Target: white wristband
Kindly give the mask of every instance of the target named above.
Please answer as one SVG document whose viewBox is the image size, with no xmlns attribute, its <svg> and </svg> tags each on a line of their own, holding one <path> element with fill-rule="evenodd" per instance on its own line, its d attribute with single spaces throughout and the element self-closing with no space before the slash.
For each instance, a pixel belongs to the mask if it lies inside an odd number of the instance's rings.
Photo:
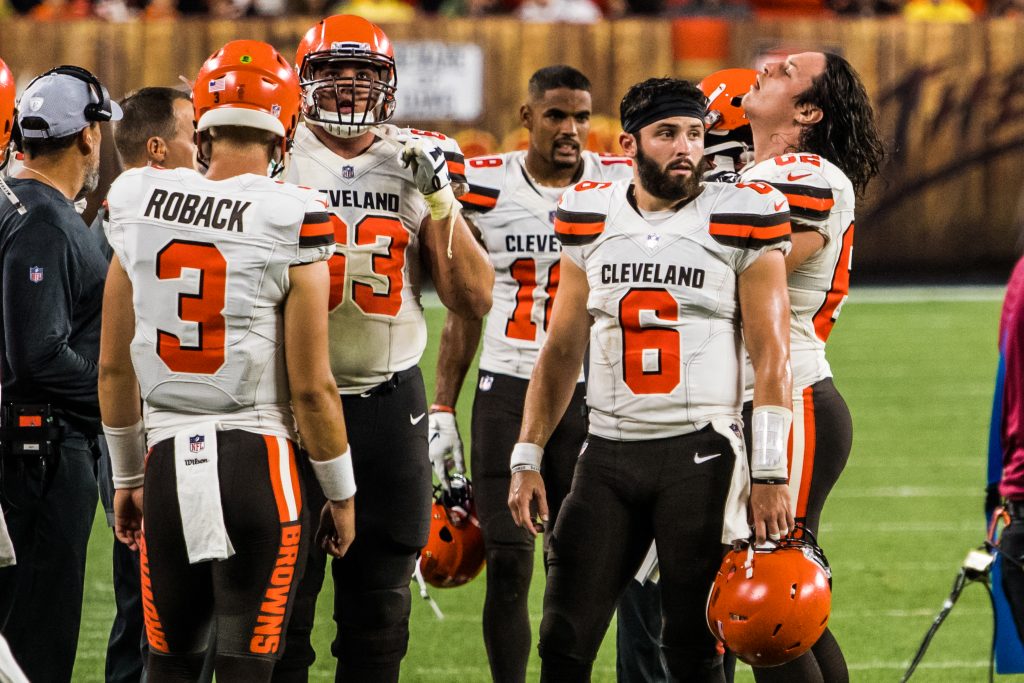
<svg viewBox="0 0 1024 683">
<path fill-rule="evenodd" d="M 523 442 L 515 443 L 511 456 L 510 465 L 510 470 L 513 472 L 521 471 L 526 469 L 539 472 L 544 450 L 541 446 L 535 444 Z"/>
<path fill-rule="evenodd" d="M 144 481 L 146 445 L 143 420 L 139 419 L 136 424 L 126 427 L 110 427 L 104 424 L 103 429 L 106 440 L 112 467 L 112 480 L 115 489 L 130 489 L 142 486 Z"/>
<path fill-rule="evenodd" d="M 788 476 L 787 449 L 793 416 L 791 410 L 778 406 L 767 405 L 754 407 L 752 419 L 752 477 L 756 479 L 767 478 L 778 478 L 783 479 Z"/>
<path fill-rule="evenodd" d="M 356 492 L 356 484 L 352 465 L 351 450 L 349 446 L 341 455 L 326 461 L 319 461 L 310 459 L 315 474 L 327 499 L 331 501 L 341 501 L 352 497 Z"/>
</svg>

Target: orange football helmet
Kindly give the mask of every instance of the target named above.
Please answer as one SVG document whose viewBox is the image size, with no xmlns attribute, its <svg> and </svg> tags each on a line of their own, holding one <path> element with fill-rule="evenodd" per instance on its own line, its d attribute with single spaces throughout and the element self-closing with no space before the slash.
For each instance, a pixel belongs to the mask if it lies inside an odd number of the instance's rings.
<svg viewBox="0 0 1024 683">
<path fill-rule="evenodd" d="M 708 129 L 731 130 L 750 125 L 741 102 L 742 98 L 756 82 L 757 72 L 751 69 L 732 68 L 718 71 L 704 78 L 698 86 L 709 100 L 708 112 L 706 122 Z"/>
<path fill-rule="evenodd" d="M 6 166 L 15 119 L 16 105 L 16 90 L 15 81 L 12 73 L 4 61 L 0 58 L 0 168 Z"/>
<path fill-rule="evenodd" d="M 297 49 L 295 63 L 302 86 L 302 111 L 307 122 L 320 126 L 334 136 L 344 138 L 357 137 L 373 126 L 391 120 L 395 110 L 397 81 L 393 46 L 386 34 L 374 24 L 356 15 L 334 15 L 323 20 L 306 32 Z M 343 65 L 368 70 L 373 76 L 353 71 L 351 75 L 343 75 L 330 67 Z"/>
<path fill-rule="evenodd" d="M 450 476 L 450 492 L 444 492 L 440 486 L 436 487 L 434 501 L 431 512 L 431 526 L 427 545 L 422 549 L 419 559 L 419 568 L 424 580 L 431 585 L 439 588 L 456 587 L 467 583 L 479 574 L 485 564 L 485 552 L 483 538 L 473 506 L 471 483 L 459 473 Z"/>
<path fill-rule="evenodd" d="M 786 538 L 770 546 L 756 547 L 752 545 L 729 552 L 723 561 L 710 592 L 707 608 L 707 622 L 712 633 L 741 660 L 753 666 L 766 667 L 784 664 L 802 655 L 817 641 L 827 626 L 831 604 L 831 573 L 824 554 L 802 527 L 798 527 L 803 533 L 800 539 Z"/>
<path fill-rule="evenodd" d="M 206 166 L 209 161 L 209 150 L 203 132 L 215 126 L 244 126 L 270 131 L 281 138 L 280 155 L 273 161 L 280 166 L 290 145 L 298 120 L 301 93 L 297 75 L 285 59 L 269 44 L 253 40 L 237 40 L 228 43 L 208 58 L 197 75 L 193 89 L 194 118 L 199 161 Z"/>
</svg>

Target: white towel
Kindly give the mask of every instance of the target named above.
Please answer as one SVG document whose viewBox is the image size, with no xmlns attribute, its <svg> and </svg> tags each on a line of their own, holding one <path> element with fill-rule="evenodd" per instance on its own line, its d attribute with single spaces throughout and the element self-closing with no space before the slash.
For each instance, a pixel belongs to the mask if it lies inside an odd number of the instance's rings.
<svg viewBox="0 0 1024 683">
<path fill-rule="evenodd" d="M 750 535 L 747 510 L 749 497 L 750 481 L 749 470 L 739 421 L 731 418 L 713 418 L 711 424 L 713 429 L 728 440 L 734 452 L 735 460 L 729 491 L 727 495 L 723 525 L 722 544 L 731 544 L 736 540 L 747 540 Z"/>
<path fill-rule="evenodd" d="M 0 683 L 31 683 L 18 664 L 6 640 L 0 635 Z"/>
<path fill-rule="evenodd" d="M 211 421 L 176 433 L 174 438 L 177 493 L 189 562 L 193 564 L 207 560 L 227 559 L 235 553 L 225 526 L 219 487 L 216 424 Z"/>
<path fill-rule="evenodd" d="M 2 511 L 0 511 L 0 567 L 10 566 L 16 564 L 16 559 L 15 552 Z"/>
<path fill-rule="evenodd" d="M 656 543 L 653 540 L 642 563 L 634 578 L 638 582 L 643 585 L 649 582 L 657 584 L 660 579 L 660 567 L 657 552 Z"/>
</svg>

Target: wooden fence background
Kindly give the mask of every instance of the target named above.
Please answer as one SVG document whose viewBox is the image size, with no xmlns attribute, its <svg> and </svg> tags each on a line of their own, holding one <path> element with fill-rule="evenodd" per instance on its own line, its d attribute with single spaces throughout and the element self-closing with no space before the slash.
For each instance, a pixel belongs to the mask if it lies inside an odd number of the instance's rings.
<svg viewBox="0 0 1024 683">
<path fill-rule="evenodd" d="M 752 65 L 763 52 L 826 49 L 843 53 L 860 72 L 876 106 L 891 153 L 882 178 L 876 181 L 859 209 L 856 268 L 876 270 L 931 270 L 952 278 L 975 269 L 1005 268 L 1015 259 L 1024 212 L 1024 21 L 992 20 L 965 25 L 908 24 L 898 20 L 841 20 L 729 21 L 714 19 L 622 20 L 589 26 L 523 24 L 511 19 L 424 19 L 408 24 L 384 26 L 393 40 L 440 40 L 481 45 L 484 55 L 484 104 L 482 117 L 476 122 L 408 121 L 404 123 L 453 133 L 466 127 L 485 131 L 501 142 L 516 126 L 516 115 L 532 71 L 552 63 L 567 63 L 581 68 L 592 79 L 595 112 L 615 118 L 619 99 L 629 85 L 648 76 L 673 75 L 697 79 L 718 68 Z M 87 21 L 55 24 L 15 20 L 0 22 L 0 53 L 21 83 L 59 63 L 76 63 L 97 73 L 116 98 L 142 85 L 174 85 L 180 73 L 192 79 L 205 58 L 224 42 L 239 38 L 264 39 L 290 57 L 300 37 L 316 19 L 293 18 L 237 22 L 197 20 L 120 24 Z M 103 174 L 108 179 L 117 171 L 110 144 Z"/>
</svg>

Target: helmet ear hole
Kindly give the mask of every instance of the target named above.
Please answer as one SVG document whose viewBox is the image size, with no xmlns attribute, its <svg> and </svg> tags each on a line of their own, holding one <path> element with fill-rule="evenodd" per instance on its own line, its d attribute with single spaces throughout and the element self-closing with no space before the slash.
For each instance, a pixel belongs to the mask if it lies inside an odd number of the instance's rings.
<svg viewBox="0 0 1024 683">
<path fill-rule="evenodd" d="M 439 533 L 439 536 L 443 542 L 448 543 L 452 543 L 454 539 L 450 530 L 447 526 L 442 527 Z"/>
</svg>

